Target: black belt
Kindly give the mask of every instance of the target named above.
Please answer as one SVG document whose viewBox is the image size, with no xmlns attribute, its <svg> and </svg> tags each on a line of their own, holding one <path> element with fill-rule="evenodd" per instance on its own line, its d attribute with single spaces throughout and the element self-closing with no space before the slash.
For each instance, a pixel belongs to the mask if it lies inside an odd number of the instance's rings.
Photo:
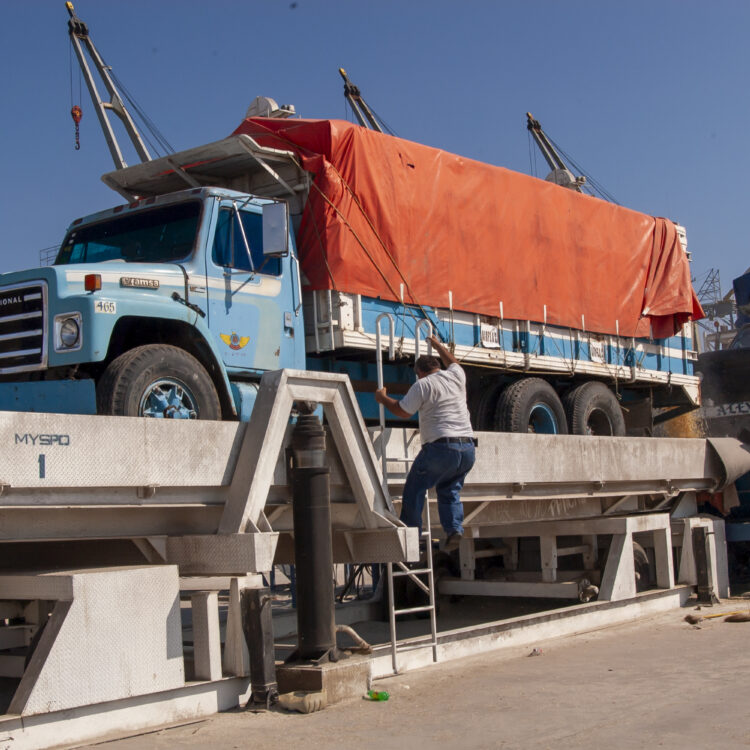
<svg viewBox="0 0 750 750">
<path fill-rule="evenodd" d="M 469 437 L 443 437 L 430 442 L 432 444 L 436 443 L 459 444 L 464 444 L 475 443 L 475 438 Z"/>
</svg>

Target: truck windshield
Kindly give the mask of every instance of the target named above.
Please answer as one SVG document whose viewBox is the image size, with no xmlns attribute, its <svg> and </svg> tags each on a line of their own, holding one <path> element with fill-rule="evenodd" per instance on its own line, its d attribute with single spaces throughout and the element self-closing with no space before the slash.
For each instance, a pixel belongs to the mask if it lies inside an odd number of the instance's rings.
<svg viewBox="0 0 750 750">
<path fill-rule="evenodd" d="M 190 255 L 193 249 L 200 217 L 201 204 L 198 200 L 129 214 L 71 230 L 67 236 L 58 254 L 55 265 L 61 265 L 119 260 L 130 262 L 168 262 L 183 259 Z"/>
</svg>

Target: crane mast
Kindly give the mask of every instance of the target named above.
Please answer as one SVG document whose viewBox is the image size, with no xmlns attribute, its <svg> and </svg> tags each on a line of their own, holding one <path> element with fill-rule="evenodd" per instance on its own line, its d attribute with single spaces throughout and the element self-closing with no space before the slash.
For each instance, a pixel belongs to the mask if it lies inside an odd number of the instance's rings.
<svg viewBox="0 0 750 750">
<path fill-rule="evenodd" d="M 104 63 L 90 36 L 88 26 L 76 16 L 72 2 L 65 2 L 70 17 L 68 24 L 69 35 L 107 143 L 116 168 L 121 169 L 127 166 L 107 113 L 112 112 L 120 118 L 133 145 L 142 162 L 151 161 L 151 156 L 142 139 L 133 119 L 124 104 L 110 73 L 110 67 Z M 109 102 L 102 100 L 83 50 L 84 45 L 111 98 Z"/>
</svg>

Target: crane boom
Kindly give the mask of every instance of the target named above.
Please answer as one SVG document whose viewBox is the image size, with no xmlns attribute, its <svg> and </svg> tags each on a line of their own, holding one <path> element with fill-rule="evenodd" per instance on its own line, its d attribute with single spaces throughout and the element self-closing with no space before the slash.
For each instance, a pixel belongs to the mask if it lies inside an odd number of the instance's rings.
<svg viewBox="0 0 750 750">
<path fill-rule="evenodd" d="M 360 125 L 364 127 L 368 127 L 368 122 L 372 129 L 382 133 L 383 129 L 372 112 L 362 96 L 359 88 L 350 81 L 344 68 L 339 68 L 339 72 L 344 81 L 344 89 L 345 97 L 349 103 Z"/>
<path fill-rule="evenodd" d="M 151 157 L 140 135 L 133 119 L 125 106 L 112 78 L 109 67 L 103 61 L 91 39 L 87 25 L 77 17 L 72 2 L 67 1 L 66 7 L 70 16 L 68 23 L 69 36 L 74 49 L 108 146 L 116 168 L 121 169 L 127 166 L 107 113 L 112 112 L 120 118 L 133 145 L 142 162 L 151 161 Z M 84 45 L 110 96 L 110 102 L 105 102 L 101 98 L 83 50 Z"/>
<path fill-rule="evenodd" d="M 582 186 L 587 181 L 584 176 L 575 177 L 556 150 L 542 128 L 538 120 L 534 119 L 531 113 L 527 112 L 527 127 L 552 171 L 546 176 L 547 180 L 582 193 Z"/>
</svg>

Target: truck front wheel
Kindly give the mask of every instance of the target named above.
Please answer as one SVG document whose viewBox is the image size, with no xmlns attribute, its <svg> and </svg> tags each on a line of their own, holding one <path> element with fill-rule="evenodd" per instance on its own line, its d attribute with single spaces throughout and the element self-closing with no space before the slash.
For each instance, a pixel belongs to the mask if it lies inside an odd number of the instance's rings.
<svg viewBox="0 0 750 750">
<path fill-rule="evenodd" d="M 203 366 L 192 355 L 177 347 L 166 345 L 144 345 L 131 350 L 121 355 L 110 363 L 97 385 L 97 411 L 101 414 L 163 418 L 219 420 L 221 416 L 220 402 L 212 380 Z"/>
</svg>

